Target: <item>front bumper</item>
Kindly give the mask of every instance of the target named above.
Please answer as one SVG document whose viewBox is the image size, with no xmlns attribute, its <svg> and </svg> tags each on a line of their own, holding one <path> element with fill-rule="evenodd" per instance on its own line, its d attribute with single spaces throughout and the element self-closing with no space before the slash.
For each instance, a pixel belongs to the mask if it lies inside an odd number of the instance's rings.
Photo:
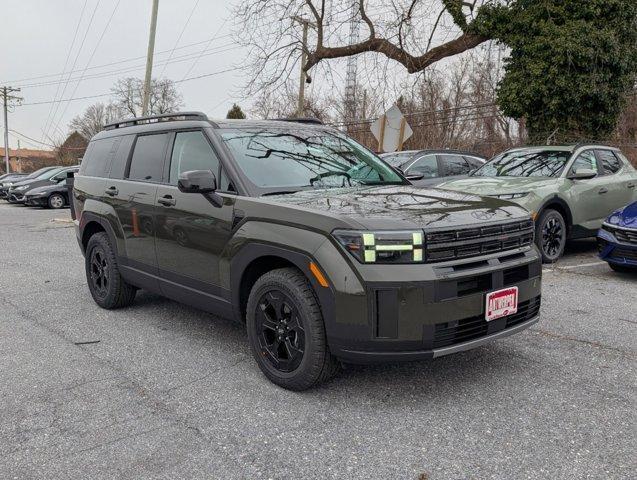
<svg viewBox="0 0 637 480">
<path fill-rule="evenodd" d="M 24 204 L 28 206 L 40 207 L 44 207 L 48 205 L 48 197 L 46 196 L 39 196 L 25 195 L 24 198 Z"/>
<path fill-rule="evenodd" d="M 597 236 L 597 241 L 599 254 L 599 258 L 609 263 L 624 266 L 637 267 L 637 243 L 620 241 L 612 232 L 605 229 L 600 229 Z"/>
<path fill-rule="evenodd" d="M 334 286 L 334 309 L 323 308 L 330 351 L 341 360 L 352 363 L 370 363 L 418 360 L 437 357 L 473 348 L 496 339 L 520 332 L 538 321 L 541 302 L 541 259 L 536 247 L 531 247 L 454 261 L 420 265 L 359 265 L 355 267 L 347 262 L 329 261 L 329 256 L 330 243 L 323 245 L 314 255 L 325 269 Z M 485 318 L 486 293 L 510 286 L 518 286 L 518 314 L 487 322 Z"/>
<path fill-rule="evenodd" d="M 15 192 L 9 192 L 8 199 L 9 203 L 24 203 L 25 198 L 23 193 L 13 191 Z"/>
</svg>

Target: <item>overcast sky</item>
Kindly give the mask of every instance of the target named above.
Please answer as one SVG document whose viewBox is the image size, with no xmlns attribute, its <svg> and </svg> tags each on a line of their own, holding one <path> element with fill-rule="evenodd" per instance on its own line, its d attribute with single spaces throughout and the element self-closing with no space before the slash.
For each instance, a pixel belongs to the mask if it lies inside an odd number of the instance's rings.
<svg viewBox="0 0 637 480">
<path fill-rule="evenodd" d="M 24 106 L 13 108 L 9 115 L 9 128 L 36 140 L 48 142 L 43 136 L 43 129 L 54 113 L 51 129 L 56 131 L 55 138 L 68 131 L 68 122 L 92 103 L 109 100 L 107 96 L 51 104 L 29 105 L 61 98 L 66 99 L 107 94 L 117 78 L 129 76 L 143 77 L 152 0 L 119 0 L 94 0 L 1 0 L 3 21 L 0 30 L 0 85 L 21 86 Z M 236 67 L 244 56 L 241 48 L 233 44 L 229 34 L 233 27 L 230 8 L 234 0 L 159 0 L 159 7 L 153 76 L 167 77 L 176 81 L 212 73 L 216 75 L 185 81 L 179 84 L 186 109 L 203 111 L 212 117 L 223 117 L 232 104 L 243 80 L 241 71 L 218 73 Z M 48 148 L 11 132 L 9 141 L 11 148 L 17 148 L 17 139 L 21 137 L 21 147 Z M 82 9 L 86 3 L 73 49 L 70 49 Z M 66 71 L 75 70 L 67 84 L 68 75 L 60 76 L 68 57 Z M 163 66 L 175 47 L 170 64 Z"/>
</svg>

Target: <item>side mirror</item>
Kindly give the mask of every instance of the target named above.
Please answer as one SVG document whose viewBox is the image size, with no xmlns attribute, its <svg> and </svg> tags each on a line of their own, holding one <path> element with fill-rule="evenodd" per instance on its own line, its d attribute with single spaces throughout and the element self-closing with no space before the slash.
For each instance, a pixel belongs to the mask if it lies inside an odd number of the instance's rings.
<svg viewBox="0 0 637 480">
<path fill-rule="evenodd" d="M 411 170 L 413 171 L 408 171 L 404 173 L 404 176 L 409 180 L 420 180 L 424 178 L 424 174 Z"/>
<path fill-rule="evenodd" d="M 178 188 L 181 192 L 188 193 L 198 193 L 202 194 L 213 193 L 217 188 L 216 176 L 209 170 L 194 170 L 192 171 L 187 171 L 180 174 L 178 182 Z"/>
<path fill-rule="evenodd" d="M 568 178 L 572 180 L 582 180 L 589 179 L 593 178 L 597 176 L 597 172 L 595 170 L 582 168 L 583 169 L 578 169 L 574 171 L 570 174 Z"/>
</svg>

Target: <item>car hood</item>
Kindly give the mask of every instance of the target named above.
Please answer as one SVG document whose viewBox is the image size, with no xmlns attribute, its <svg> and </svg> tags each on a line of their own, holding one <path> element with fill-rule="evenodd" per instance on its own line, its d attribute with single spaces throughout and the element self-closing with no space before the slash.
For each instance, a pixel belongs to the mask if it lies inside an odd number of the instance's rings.
<svg viewBox="0 0 637 480">
<path fill-rule="evenodd" d="M 36 183 L 39 182 L 46 181 L 44 180 L 30 179 L 32 180 L 26 180 L 13 183 L 13 185 L 11 185 L 11 188 L 13 188 L 26 185 L 31 185 Z"/>
<path fill-rule="evenodd" d="M 637 229 L 637 202 L 633 202 L 635 203 L 630 204 L 623 208 L 618 210 L 609 216 L 608 221 L 610 224 L 625 228 Z"/>
<path fill-rule="evenodd" d="M 484 177 L 472 176 L 465 179 L 449 181 L 439 185 L 439 188 L 450 190 L 467 192 L 482 195 L 493 195 L 511 193 L 522 193 L 557 184 L 560 179 L 547 177 Z"/>
<path fill-rule="evenodd" d="M 529 214 L 521 207 L 508 201 L 430 188 L 419 188 L 412 186 L 389 186 L 387 187 L 365 187 L 338 189 L 307 190 L 289 194 L 266 197 L 269 201 L 312 210 L 347 220 L 356 228 L 377 229 L 432 228 L 456 228 L 460 226 L 528 218 Z"/>
</svg>

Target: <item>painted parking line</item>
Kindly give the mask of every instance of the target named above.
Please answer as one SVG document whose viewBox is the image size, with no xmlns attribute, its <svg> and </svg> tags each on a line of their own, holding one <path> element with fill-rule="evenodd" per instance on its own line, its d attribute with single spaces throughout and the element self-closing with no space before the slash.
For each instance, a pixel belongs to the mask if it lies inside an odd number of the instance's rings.
<svg viewBox="0 0 637 480">
<path fill-rule="evenodd" d="M 558 270 L 568 270 L 582 268 L 597 266 L 602 265 L 606 265 L 606 262 L 600 261 L 597 262 L 593 262 L 575 265 L 559 266 L 558 266 L 551 268 L 545 268 L 544 267 L 543 272 L 550 272 Z"/>
</svg>

